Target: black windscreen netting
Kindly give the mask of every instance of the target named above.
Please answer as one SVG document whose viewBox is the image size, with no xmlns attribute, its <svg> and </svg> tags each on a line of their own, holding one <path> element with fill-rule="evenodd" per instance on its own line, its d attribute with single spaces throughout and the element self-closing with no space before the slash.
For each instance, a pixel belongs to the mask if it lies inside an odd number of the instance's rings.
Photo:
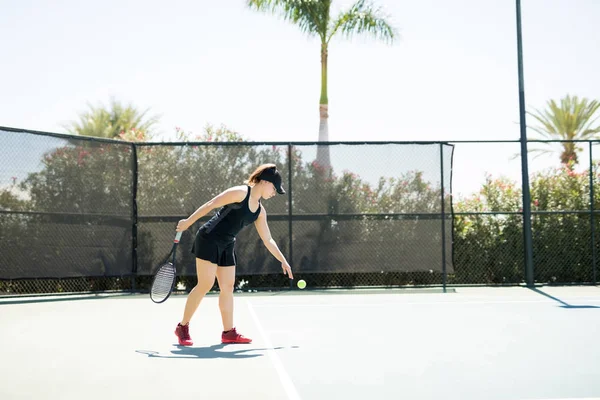
<svg viewBox="0 0 600 400">
<path fill-rule="evenodd" d="M 453 271 L 452 262 L 451 173 L 453 147 L 449 145 L 431 144 L 324 145 L 329 148 L 330 169 L 317 160 L 317 146 L 295 146 L 292 181 L 293 195 L 293 261 L 299 270 L 310 272 L 369 272 L 442 271 L 442 183 L 445 194 L 444 198 L 446 261 L 447 272 Z M 442 159 L 444 176 L 442 181 Z"/>
<path fill-rule="evenodd" d="M 265 202 L 272 235 L 295 269 L 302 272 L 336 273 L 442 270 L 442 183 L 444 188 L 445 241 L 447 273 L 452 271 L 451 171 L 453 146 L 436 144 L 329 145 L 330 168 L 317 162 L 317 145 L 287 146 L 260 146 L 239 144 L 235 145 L 203 144 L 169 145 L 142 145 L 138 147 L 139 166 L 138 171 L 138 275 L 149 275 L 168 253 L 177 221 L 188 216 L 197 208 L 228 187 L 241 184 L 257 165 L 268 162 L 275 162 L 281 171 L 288 194 L 278 196 Z M 238 274 L 245 275 L 277 273 L 281 271 L 279 264 L 264 247 L 255 229 L 250 226 L 239 235 L 236 245 L 238 260 Z M 212 211 L 184 234 L 179 251 L 180 273 L 193 275 L 195 271 L 194 257 L 190 252 L 193 237 L 201 224 L 213 215 Z"/>
<path fill-rule="evenodd" d="M 0 172 L 0 279 L 85 277 L 134 275 L 149 276 L 170 250 L 177 222 L 230 186 L 240 185 L 257 166 L 264 163 L 276 163 L 283 176 L 287 193 L 265 201 L 271 234 L 296 271 L 307 273 L 357 273 L 442 271 L 444 255 L 448 274 L 452 272 L 452 237 L 451 180 L 453 146 L 441 144 L 400 144 L 260 145 L 249 143 L 129 143 L 1 129 L 2 141 Z M 254 227 L 248 227 L 239 235 L 236 245 L 239 275 L 269 275 L 281 273 L 280 265 L 264 246 Z M 195 275 L 194 257 L 190 251 L 196 230 L 215 213 L 211 211 L 183 235 L 178 253 L 180 275 Z M 317 148 L 326 149 L 330 165 L 317 161 Z"/>
<path fill-rule="evenodd" d="M 0 130 L 2 142 L 0 169 L 0 279 L 94 276 L 118 276 L 131 274 L 133 262 L 132 242 L 134 157 L 132 145 L 69 137 L 65 138 L 19 131 Z"/>
</svg>

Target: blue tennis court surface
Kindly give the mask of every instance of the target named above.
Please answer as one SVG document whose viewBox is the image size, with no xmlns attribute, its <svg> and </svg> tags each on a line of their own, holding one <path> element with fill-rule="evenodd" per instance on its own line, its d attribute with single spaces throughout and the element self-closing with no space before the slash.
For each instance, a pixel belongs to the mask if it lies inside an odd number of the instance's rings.
<svg viewBox="0 0 600 400">
<path fill-rule="evenodd" d="M 142 295 L 43 298 L 35 300 L 0 299 L 1 399 L 162 399 L 179 397 L 218 399 L 462 399 L 600 399 L 600 287 L 542 287 L 534 289 L 514 288 L 455 288 L 444 294 L 434 290 L 340 291 L 242 294 L 236 297 L 236 325 L 241 333 L 254 339 L 251 345 L 220 345 L 221 324 L 216 294 L 205 298 L 190 326 L 194 347 L 178 347 L 173 331 L 183 311 L 185 296 L 175 296 L 159 306 Z"/>
</svg>

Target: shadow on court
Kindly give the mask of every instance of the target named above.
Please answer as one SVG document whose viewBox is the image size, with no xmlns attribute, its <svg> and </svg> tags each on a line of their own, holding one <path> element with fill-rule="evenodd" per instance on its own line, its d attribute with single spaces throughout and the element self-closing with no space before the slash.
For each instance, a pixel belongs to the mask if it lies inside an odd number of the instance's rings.
<svg viewBox="0 0 600 400">
<path fill-rule="evenodd" d="M 137 353 L 144 354 L 151 358 L 182 358 L 215 359 L 219 358 L 232 359 L 255 358 L 265 356 L 264 352 L 268 350 L 276 350 L 283 349 L 283 347 L 267 348 L 248 348 L 231 351 L 220 351 L 229 345 L 223 344 L 218 344 L 207 347 L 202 347 L 182 346 L 176 345 L 176 350 L 170 351 L 170 354 L 162 354 L 156 351 L 146 350 L 136 350 Z M 253 354 L 249 354 L 249 353 L 257 352 Z"/>
<path fill-rule="evenodd" d="M 551 299 L 561 304 L 560 306 L 561 308 L 574 309 L 599 309 L 600 307 L 600 306 L 586 305 L 573 305 L 569 304 L 562 300 L 546 293 L 536 288 L 528 288 L 531 290 L 535 292 Z"/>
</svg>

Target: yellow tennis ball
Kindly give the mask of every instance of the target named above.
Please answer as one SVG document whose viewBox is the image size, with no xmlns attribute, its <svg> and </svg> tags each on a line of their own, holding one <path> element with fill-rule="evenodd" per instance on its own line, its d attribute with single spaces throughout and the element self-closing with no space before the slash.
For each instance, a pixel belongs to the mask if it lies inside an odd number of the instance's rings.
<svg viewBox="0 0 600 400">
<path fill-rule="evenodd" d="M 298 288 L 303 289 L 306 287 L 306 282 L 303 280 L 299 280 L 297 283 Z"/>
</svg>

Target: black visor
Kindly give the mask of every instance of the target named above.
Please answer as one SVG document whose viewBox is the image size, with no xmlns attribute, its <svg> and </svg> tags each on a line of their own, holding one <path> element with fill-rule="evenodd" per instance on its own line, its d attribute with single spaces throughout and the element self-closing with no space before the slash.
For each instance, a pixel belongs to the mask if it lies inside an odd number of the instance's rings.
<svg viewBox="0 0 600 400">
<path fill-rule="evenodd" d="M 259 179 L 271 182 L 275 187 L 276 191 L 280 194 L 284 194 L 286 193 L 282 185 L 282 178 L 280 174 L 275 167 L 271 167 L 266 169 L 260 174 Z"/>
</svg>

